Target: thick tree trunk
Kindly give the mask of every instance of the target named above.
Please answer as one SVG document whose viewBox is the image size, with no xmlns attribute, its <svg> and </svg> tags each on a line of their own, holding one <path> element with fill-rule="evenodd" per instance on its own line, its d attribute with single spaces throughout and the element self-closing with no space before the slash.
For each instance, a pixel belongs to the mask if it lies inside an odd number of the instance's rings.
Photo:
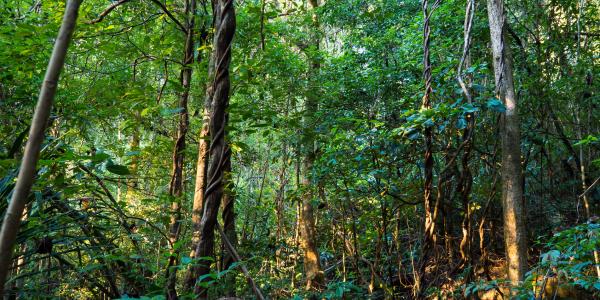
<svg viewBox="0 0 600 300">
<path fill-rule="evenodd" d="M 81 0 L 71 0 L 67 3 L 62 22 L 46 72 L 31 125 L 29 135 L 16 184 L 0 230 L 0 295 L 4 290 L 4 286 L 11 263 L 14 244 L 19 228 L 20 222 L 27 199 L 34 181 L 41 146 L 44 140 L 46 126 L 51 112 L 52 104 L 57 87 L 60 73 L 64 63 L 69 43 L 75 27 Z"/>
<path fill-rule="evenodd" d="M 196 252 L 200 239 L 201 220 L 205 197 L 209 157 L 210 137 L 210 119 L 211 109 L 214 93 L 214 87 L 213 83 L 214 79 L 216 49 L 213 49 L 208 62 L 208 78 L 205 96 L 203 113 L 203 123 L 200 134 L 199 141 L 194 195 L 192 207 L 192 238 L 190 258 L 196 259 Z M 196 263 L 188 269 L 184 284 L 185 290 L 189 290 L 193 288 L 196 282 L 199 266 Z M 218 1 L 212 0 L 213 20 L 212 28 L 216 30 L 220 17 L 218 13 Z M 216 45 L 216 35 L 213 38 L 213 45 Z"/>
<path fill-rule="evenodd" d="M 180 78 L 183 90 L 180 96 L 179 107 L 181 111 L 179 115 L 179 121 L 173 154 L 173 159 L 172 174 L 169 192 L 170 196 L 174 198 L 171 208 L 171 215 L 169 237 L 171 248 L 179 240 L 181 220 L 181 202 L 184 197 L 183 179 L 185 140 L 189 126 L 188 104 L 190 87 L 192 76 L 192 69 L 191 65 L 194 60 L 194 30 L 196 3 L 195 0 L 187 0 L 185 9 L 188 19 L 186 23 L 187 29 L 184 52 L 184 56 Z M 167 284 L 167 299 L 177 299 L 176 284 L 176 278 L 177 268 L 175 267 L 178 263 L 179 257 L 179 250 L 173 249 L 171 254 L 166 272 Z"/>
<path fill-rule="evenodd" d="M 504 104 L 506 109 L 502 116 L 501 124 L 502 128 L 502 166 L 501 170 L 502 184 L 502 197 L 504 228 L 504 235 L 508 268 L 508 278 L 514 286 L 523 280 L 527 265 L 527 256 L 525 226 L 520 144 L 520 123 L 517 108 L 517 101 L 514 86 L 512 70 L 512 58 L 509 44 L 506 42 L 504 29 L 505 19 L 503 0 L 488 0 L 487 4 L 493 55 L 493 60 L 497 95 Z"/>
<path fill-rule="evenodd" d="M 231 60 L 231 46 L 236 26 L 235 13 L 233 0 L 218 0 L 220 21 L 217 28 L 215 40 L 215 65 L 214 94 L 210 122 L 210 130 L 211 142 L 209 151 L 210 161 L 207 177 L 208 182 L 205 194 L 204 211 L 201 220 L 200 240 L 196 252 L 197 257 L 214 257 L 214 231 L 223 190 L 224 164 L 229 154 L 229 150 L 225 139 L 227 122 L 228 122 L 227 109 L 229 102 L 230 81 L 229 74 L 229 68 Z M 204 299 L 208 297 L 206 288 L 198 284 L 195 289 L 196 298 Z M 210 273 L 210 264 L 206 262 L 201 262 L 198 272 L 198 277 Z"/>
</svg>

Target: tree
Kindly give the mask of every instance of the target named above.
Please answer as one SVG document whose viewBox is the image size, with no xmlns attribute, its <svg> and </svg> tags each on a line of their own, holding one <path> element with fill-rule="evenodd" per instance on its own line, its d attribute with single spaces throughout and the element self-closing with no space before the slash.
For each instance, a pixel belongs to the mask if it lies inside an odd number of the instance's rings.
<svg viewBox="0 0 600 300">
<path fill-rule="evenodd" d="M 321 289 L 324 283 L 324 276 L 320 261 L 320 256 L 316 246 L 316 232 L 313 207 L 314 189 L 312 186 L 314 181 L 313 168 L 314 162 L 317 158 L 314 135 L 316 126 L 314 116 L 318 108 L 318 104 L 317 100 L 318 94 L 316 86 L 307 93 L 305 106 L 306 112 L 305 122 L 304 126 L 306 131 L 305 135 L 304 148 L 305 153 L 304 162 L 304 175 L 302 184 L 306 190 L 302 198 L 299 223 L 301 237 L 300 242 L 304 257 L 304 268 L 306 279 L 306 285 L 307 289 Z M 320 41 L 319 34 L 317 33 L 320 29 L 316 12 L 313 12 L 313 24 L 315 33 L 312 33 L 311 46 L 318 50 Z M 318 75 L 320 67 L 319 56 L 311 58 L 310 67 L 310 79 Z M 309 3 L 312 9 L 316 10 L 319 5 L 318 0 L 310 0 Z M 308 81 L 312 84 L 316 83 L 314 80 Z"/>
<path fill-rule="evenodd" d="M 600 5 L 596 2 L 573 0 L 534 2 L 509 0 L 492 2 L 490 10 L 471 0 L 423 1 L 223 1 L 196 1 L 175 1 L 87 0 L 82 2 L 78 23 L 64 63 L 34 172 L 35 181 L 25 199 L 13 250 L 7 259 L 5 298 L 244 298 L 352 299 L 475 298 L 552 298 L 555 291 L 572 299 L 596 299 L 599 295 L 597 269 L 600 229 L 597 217 L 600 195 L 600 121 L 593 110 L 599 106 L 599 43 Z M 37 94 L 44 79 L 43 65 L 47 65 L 67 1 L 3 0 L 0 10 L 0 164 L 0 216 L 10 215 L 9 199 L 18 193 L 19 164 L 30 155 L 25 151 Z M 512 282 L 505 269 L 525 275 Z M 517 231 L 526 222 L 527 234 Z"/>
<path fill-rule="evenodd" d="M 236 26 L 235 12 L 232 0 L 219 0 L 217 13 L 219 14 L 215 38 L 215 75 L 213 83 L 214 94 L 212 104 L 210 123 L 210 134 L 211 140 L 209 152 L 210 160 L 208 170 L 204 209 L 200 225 L 200 239 L 195 254 L 200 257 L 212 257 L 214 253 L 214 231 L 220 205 L 224 190 L 225 163 L 231 151 L 226 142 L 226 127 L 228 123 L 227 108 L 229 104 L 230 81 L 229 70 L 231 59 L 231 46 Z M 210 265 L 203 261 L 198 270 L 198 279 L 210 272 Z M 196 285 L 195 292 L 198 297 L 204 299 L 208 297 L 206 288 L 201 285 Z"/>
<path fill-rule="evenodd" d="M 514 86 L 512 65 L 513 65 L 511 50 L 506 38 L 506 26 L 504 6 L 503 0 L 488 0 L 487 2 L 493 57 L 494 73 L 497 96 L 506 108 L 501 119 L 502 167 L 501 171 L 502 181 L 502 199 L 504 226 L 504 236 L 507 262 L 508 278 L 513 285 L 518 285 L 523 281 L 527 267 L 527 256 L 523 191 L 523 182 L 521 162 L 521 149 L 520 122 L 517 109 L 518 105 Z"/>
<path fill-rule="evenodd" d="M 44 141 L 46 128 L 50 114 L 60 75 L 75 26 L 81 0 L 70 0 L 67 4 L 60 29 L 48 65 L 42 86 L 40 90 L 38 102 L 34 113 L 24 154 L 16 183 L 9 206 L 6 211 L 0 232 L 0 294 L 3 293 L 8 271 L 11 265 L 14 242 L 17 236 L 24 208 L 30 191 L 35 179 L 36 167 L 39 158 L 40 150 Z"/>
<path fill-rule="evenodd" d="M 174 247 L 179 240 L 181 223 L 181 202 L 184 195 L 183 190 L 184 153 L 186 146 L 185 141 L 189 126 L 188 104 L 192 77 L 192 65 L 194 61 L 196 0 L 186 0 L 185 5 L 185 14 L 187 18 L 185 24 L 184 31 L 185 35 L 184 52 L 180 77 L 182 89 L 178 105 L 179 113 L 179 123 L 177 129 L 177 133 L 174 144 L 172 172 L 171 181 L 169 187 L 169 195 L 174 198 L 171 207 L 172 213 L 171 217 L 169 237 L 171 246 Z M 179 250 L 174 249 L 170 257 L 166 272 L 167 282 L 167 299 L 177 299 L 176 284 L 177 263 L 179 259 Z"/>
</svg>

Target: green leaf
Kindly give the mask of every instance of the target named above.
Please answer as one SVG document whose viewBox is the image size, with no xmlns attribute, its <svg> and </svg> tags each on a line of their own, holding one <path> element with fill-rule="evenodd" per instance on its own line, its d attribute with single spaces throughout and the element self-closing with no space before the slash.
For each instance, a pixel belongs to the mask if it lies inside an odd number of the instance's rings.
<svg viewBox="0 0 600 300">
<path fill-rule="evenodd" d="M 183 111 L 185 109 L 182 107 L 177 107 L 179 108 L 170 109 L 166 108 L 161 110 L 161 115 L 164 116 L 168 116 L 172 115 L 177 114 Z"/>
<path fill-rule="evenodd" d="M 92 156 L 91 160 L 94 162 L 101 162 L 106 160 L 110 158 L 110 155 L 107 154 L 102 152 L 98 152 L 100 153 L 97 153 L 93 156 Z"/>
<path fill-rule="evenodd" d="M 186 256 L 185 256 L 181 258 L 181 262 L 183 265 L 187 265 L 191 263 L 192 261 L 192 259 L 190 257 Z"/>
<path fill-rule="evenodd" d="M 551 250 L 541 255 L 542 260 L 542 264 L 544 264 L 548 262 L 556 262 L 560 256 L 560 251 L 556 250 Z"/>
<path fill-rule="evenodd" d="M 130 172 L 126 166 L 115 164 L 107 164 L 106 169 L 108 171 L 115 174 L 120 175 L 129 175 L 130 173 Z"/>
<path fill-rule="evenodd" d="M 487 108 L 496 112 L 502 113 L 506 111 L 506 108 L 502 102 L 496 98 L 490 98 L 487 102 L 486 106 Z"/>
</svg>

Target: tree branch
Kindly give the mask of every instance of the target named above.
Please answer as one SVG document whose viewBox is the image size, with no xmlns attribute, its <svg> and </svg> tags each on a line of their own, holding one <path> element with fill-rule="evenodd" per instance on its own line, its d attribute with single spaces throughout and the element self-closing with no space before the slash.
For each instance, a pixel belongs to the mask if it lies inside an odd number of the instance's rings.
<svg viewBox="0 0 600 300">
<path fill-rule="evenodd" d="M 96 19 L 86 22 L 86 24 L 95 24 L 100 22 L 112 11 L 119 6 L 132 0 L 120 0 L 116 2 L 115 2 L 106 8 Z"/>
<path fill-rule="evenodd" d="M 162 11 L 179 27 L 179 29 L 183 31 L 183 32 L 187 32 L 188 30 L 180 21 L 176 19 L 174 15 L 169 11 L 165 5 L 158 0 L 149 0 L 154 3 L 161 8 Z"/>
</svg>

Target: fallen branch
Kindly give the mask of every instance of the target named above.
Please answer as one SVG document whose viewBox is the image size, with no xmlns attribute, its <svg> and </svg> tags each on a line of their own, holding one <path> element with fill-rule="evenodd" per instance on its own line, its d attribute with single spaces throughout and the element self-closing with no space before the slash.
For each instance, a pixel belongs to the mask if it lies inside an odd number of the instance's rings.
<svg viewBox="0 0 600 300">
<path fill-rule="evenodd" d="M 238 253 L 227 237 L 222 228 L 220 224 L 216 221 L 216 226 L 226 246 L 233 256 L 236 262 L 241 262 L 241 259 Z M 240 264 L 242 271 L 255 294 L 258 300 L 262 300 L 266 300 L 265 299 L 261 292 L 256 285 L 254 281 L 250 275 L 246 267 L 242 264 Z"/>
</svg>

